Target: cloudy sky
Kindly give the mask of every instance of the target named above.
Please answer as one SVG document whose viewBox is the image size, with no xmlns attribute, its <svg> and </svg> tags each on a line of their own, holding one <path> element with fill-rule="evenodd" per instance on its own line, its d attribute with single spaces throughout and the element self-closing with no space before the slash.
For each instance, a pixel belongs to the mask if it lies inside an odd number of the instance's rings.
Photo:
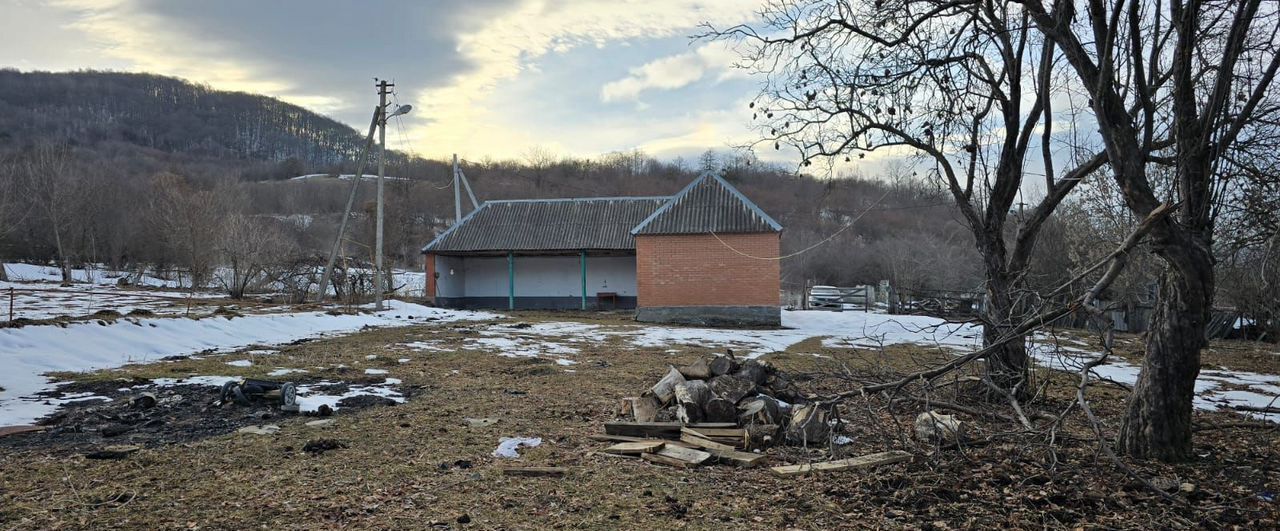
<svg viewBox="0 0 1280 531">
<path fill-rule="evenodd" d="M 587 156 L 637 147 L 659 157 L 694 157 L 707 148 L 726 149 L 748 138 L 746 105 L 756 90 L 756 82 L 733 66 L 734 55 L 719 45 L 689 40 L 702 21 L 724 26 L 749 20 L 758 2 L 749 0 L 163 0 L 0 0 L 0 65 L 29 70 L 107 69 L 161 73 L 208 84 L 216 88 L 248 91 L 279 97 L 363 128 L 375 103 L 374 76 L 395 81 L 398 100 L 416 108 L 401 126 L 388 129 L 388 145 L 438 158 L 456 152 L 467 158 L 518 158 L 535 145 L 560 154 Z"/>
</svg>

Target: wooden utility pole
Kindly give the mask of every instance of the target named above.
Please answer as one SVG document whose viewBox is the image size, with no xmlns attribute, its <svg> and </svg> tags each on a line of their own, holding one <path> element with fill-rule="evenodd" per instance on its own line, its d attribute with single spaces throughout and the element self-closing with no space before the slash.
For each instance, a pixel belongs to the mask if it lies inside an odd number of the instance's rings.
<svg viewBox="0 0 1280 531">
<path fill-rule="evenodd" d="M 382 79 L 378 84 L 379 94 L 379 111 L 378 120 L 380 125 L 379 138 L 379 151 L 377 186 L 376 217 L 375 269 L 374 273 L 375 311 L 383 311 L 383 247 L 385 148 L 386 110 L 388 89 L 395 86 Z"/>
<path fill-rule="evenodd" d="M 460 222 L 462 216 L 461 211 L 461 199 L 460 170 L 458 162 L 458 158 L 455 153 L 453 156 L 453 184 L 455 203 L 455 225 Z"/>
<path fill-rule="evenodd" d="M 372 148 L 373 138 L 383 109 L 380 107 L 375 109 L 366 139 L 366 143 L 358 159 L 355 177 L 352 181 L 350 190 L 343 215 L 342 215 L 337 234 L 320 281 L 317 300 L 322 302 L 326 297 L 336 260 L 342 246 L 348 221 L 362 178 L 369 152 Z"/>
</svg>

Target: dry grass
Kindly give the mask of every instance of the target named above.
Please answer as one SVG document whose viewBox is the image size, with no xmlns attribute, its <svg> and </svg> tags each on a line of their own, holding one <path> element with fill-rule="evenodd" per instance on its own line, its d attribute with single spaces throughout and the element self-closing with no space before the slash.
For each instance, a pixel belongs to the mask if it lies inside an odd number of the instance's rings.
<svg viewBox="0 0 1280 531">
<path fill-rule="evenodd" d="M 395 345 L 425 339 L 460 348 L 474 325 L 460 323 L 379 330 L 291 346 L 247 369 L 224 365 L 235 356 L 164 362 L 76 376 L 91 379 L 171 377 L 192 374 L 261 376 L 273 367 L 331 367 L 315 374 L 350 380 L 362 378 L 362 368 L 381 367 L 417 390 L 409 403 L 339 414 L 330 428 L 310 428 L 304 418 L 286 419 L 275 436 L 229 435 L 141 451 L 122 461 L 96 461 L 25 450 L 0 455 L 0 527 L 14 529 L 110 529 L 114 528 L 419 529 L 435 526 L 518 529 L 565 528 L 790 528 L 811 529 L 865 527 L 1164 527 L 1204 515 L 1210 526 L 1275 521 L 1276 509 L 1252 496 L 1276 478 L 1277 437 L 1275 431 L 1214 431 L 1199 442 L 1212 457 L 1195 464 L 1150 469 L 1194 480 L 1208 493 L 1196 503 L 1232 506 L 1229 511 L 1178 510 L 1124 485 L 1124 477 L 1099 459 L 1078 428 L 1064 441 L 1057 467 L 1045 465 L 1045 452 L 1021 442 L 933 454 L 915 445 L 916 461 L 867 472 L 780 479 L 764 469 L 709 467 L 685 471 L 598 453 L 603 444 L 588 439 L 612 416 L 620 397 L 633 396 L 661 375 L 667 363 L 685 363 L 711 349 L 681 346 L 677 355 L 611 341 L 582 350 L 570 370 L 545 360 L 503 357 L 471 350 L 411 353 Z M 932 348 L 894 347 L 883 353 L 824 348 L 810 340 L 767 359 L 793 372 L 829 371 L 839 364 L 863 373 L 901 373 L 949 356 Z M 507 477 L 498 470 L 511 462 L 490 456 L 502 436 L 542 436 L 543 446 L 522 452 L 521 465 L 566 466 L 572 471 L 564 478 Z M 855 454 L 887 450 L 894 441 L 881 426 L 852 425 L 855 443 L 838 451 Z M 1047 374 L 1050 404 L 1064 404 L 1072 391 L 1070 378 Z M 580 319 L 599 324 L 622 323 L 621 317 L 519 314 L 520 321 Z M 313 456 L 300 451 L 309 440 L 335 438 L 348 447 Z M 1100 388 L 1091 394 L 1111 419 L 1121 406 L 1118 392 Z M 489 427 L 467 428 L 463 417 L 497 417 L 501 421 Z M 789 459 L 826 458 L 825 449 L 786 451 Z M 804 382 L 818 390 L 840 385 L 837 379 L 821 378 Z M 1223 460 L 1254 470 L 1233 474 Z M 352 368 L 344 373 L 331 368 L 340 363 Z M 913 412 L 899 412 L 908 424 Z"/>
</svg>

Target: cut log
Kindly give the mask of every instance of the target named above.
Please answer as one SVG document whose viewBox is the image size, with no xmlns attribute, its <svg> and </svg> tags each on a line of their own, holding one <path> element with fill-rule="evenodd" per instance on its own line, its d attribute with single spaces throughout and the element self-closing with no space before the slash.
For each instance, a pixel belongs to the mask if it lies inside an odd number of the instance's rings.
<svg viewBox="0 0 1280 531">
<path fill-rule="evenodd" d="M 755 449 L 773 447 L 779 440 L 779 434 L 780 426 L 772 424 L 754 424 L 744 427 L 748 434 L 749 443 L 748 448 Z"/>
<path fill-rule="evenodd" d="M 46 431 L 44 430 L 49 429 L 45 426 L 23 425 L 18 425 L 14 426 L 6 426 L 0 427 L 0 437 L 24 433 Z"/>
<path fill-rule="evenodd" d="M 887 451 L 853 458 L 824 462 L 774 467 L 770 470 L 777 475 L 786 476 L 802 474 L 813 472 L 848 470 L 867 468 L 897 463 L 909 460 L 912 455 L 904 451 Z"/>
<path fill-rule="evenodd" d="M 708 379 L 712 376 L 710 367 L 706 360 L 701 358 L 694 362 L 678 369 L 682 376 L 688 380 L 704 380 Z"/>
<path fill-rule="evenodd" d="M 770 396 L 762 395 L 742 400 L 738 407 L 739 414 L 738 419 L 742 425 L 754 424 L 779 424 L 782 419 L 782 408 L 778 401 Z"/>
<path fill-rule="evenodd" d="M 562 467 L 506 467 L 501 469 L 503 475 L 514 476 L 541 477 L 559 477 L 565 475 L 569 469 Z"/>
<path fill-rule="evenodd" d="M 713 378 L 710 382 L 710 389 L 719 397 L 737 404 L 741 400 L 755 391 L 755 384 L 748 380 L 732 375 L 726 375 Z"/>
<path fill-rule="evenodd" d="M 720 450 L 707 449 L 707 452 L 712 454 L 713 458 L 720 462 L 742 467 L 752 467 L 762 462 L 766 457 L 762 454 L 758 454 L 733 450 L 724 451 Z"/>
<path fill-rule="evenodd" d="M 655 453 L 648 453 L 642 454 L 642 458 L 649 461 L 681 468 L 690 468 L 698 466 L 705 462 L 712 457 L 712 454 L 700 450 L 671 446 L 667 446 Z"/>
<path fill-rule="evenodd" d="M 667 405 L 674 398 L 676 386 L 685 383 L 685 379 L 675 367 L 670 367 L 665 376 L 650 389 L 649 394 L 657 399 L 661 406 Z"/>
<path fill-rule="evenodd" d="M 711 376 L 721 376 L 731 374 L 738 370 L 738 365 L 735 359 L 730 356 L 726 356 L 718 355 L 708 364 L 711 372 Z"/>
<path fill-rule="evenodd" d="M 629 418 L 638 422 L 652 422 L 656 420 L 658 411 L 661 407 L 655 397 L 651 396 L 644 396 L 640 397 L 632 397 L 624 398 L 620 409 L 620 413 L 623 418 Z"/>
<path fill-rule="evenodd" d="M 704 381 L 698 380 L 690 380 L 675 387 L 675 395 L 678 406 L 676 413 L 677 420 L 686 424 L 697 423 L 706 420 L 703 406 L 712 396 L 709 386 Z"/>
<path fill-rule="evenodd" d="M 681 428 L 686 426 L 678 422 L 605 422 L 604 427 L 607 435 L 672 439 L 678 439 Z M 697 423 L 686 425 L 697 429 L 706 428 L 736 428 L 736 423 Z"/>
<path fill-rule="evenodd" d="M 726 399 L 717 397 L 709 400 L 703 405 L 704 420 L 710 422 L 734 422 L 737 418 L 737 410 L 732 402 Z"/>
<path fill-rule="evenodd" d="M 663 440 L 648 440 L 633 442 L 625 442 L 616 444 L 602 450 L 607 453 L 623 455 L 638 455 L 644 453 L 653 453 L 662 449 L 666 445 Z"/>
<path fill-rule="evenodd" d="M 711 440 L 702 436 L 694 430 L 682 430 L 680 440 L 693 446 L 707 450 L 732 451 L 736 449 L 733 445 L 725 444 Z"/>
<path fill-rule="evenodd" d="M 739 369 L 735 374 L 740 378 L 750 381 L 755 385 L 760 385 L 765 383 L 767 376 L 766 368 L 762 364 L 755 360 L 748 360 L 741 364 Z"/>
<path fill-rule="evenodd" d="M 786 430 L 786 438 L 789 443 L 796 444 L 808 444 L 821 442 L 826 440 L 830 432 L 830 427 L 827 422 L 828 410 L 816 405 L 805 405 L 793 408 Z"/>
</svg>

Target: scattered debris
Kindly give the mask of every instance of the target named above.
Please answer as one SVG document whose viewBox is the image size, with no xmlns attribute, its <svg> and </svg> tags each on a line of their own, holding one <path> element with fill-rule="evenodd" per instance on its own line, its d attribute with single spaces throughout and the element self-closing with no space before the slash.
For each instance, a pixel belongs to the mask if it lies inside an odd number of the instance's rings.
<svg viewBox="0 0 1280 531">
<path fill-rule="evenodd" d="M 325 419 L 322 419 L 310 421 L 304 424 L 309 427 L 318 428 L 327 427 L 333 425 L 336 421 L 336 419 L 329 418 Z"/>
<path fill-rule="evenodd" d="M 464 417 L 463 421 L 468 427 L 475 428 L 491 426 L 495 424 L 500 420 L 497 418 L 476 418 Z"/>
<path fill-rule="evenodd" d="M 320 455 L 327 451 L 331 450 L 347 448 L 347 444 L 334 439 L 315 439 L 307 442 L 302 449 L 303 451 L 313 455 Z"/>
<path fill-rule="evenodd" d="M 513 458 L 518 458 L 519 456 L 517 449 L 522 447 L 531 448 L 539 446 L 543 442 L 541 438 L 535 437 L 531 438 L 519 437 L 512 438 L 508 437 L 502 437 L 499 445 L 492 455 L 496 457 Z"/>
<path fill-rule="evenodd" d="M 297 386 L 291 382 L 276 382 L 267 380 L 245 379 L 243 380 L 226 382 L 221 389 L 219 404 L 233 403 L 243 406 L 252 405 L 256 402 L 266 402 L 279 405 L 283 411 L 298 411 Z"/>
<path fill-rule="evenodd" d="M 915 429 L 916 437 L 923 442 L 934 443 L 954 443 L 959 441 L 961 437 L 962 423 L 953 416 L 941 414 L 931 411 L 926 411 L 917 416 L 915 423 Z"/>
<path fill-rule="evenodd" d="M 261 435 L 273 435 L 281 430 L 280 426 L 272 424 L 266 425 L 252 425 L 243 427 L 237 430 L 237 433 Z"/>
<path fill-rule="evenodd" d="M 832 461 L 772 467 L 771 471 L 777 475 L 786 476 L 815 472 L 849 470 L 874 467 L 902 462 L 910 459 L 912 455 L 904 451 L 896 450 L 871 454 L 853 458 Z"/>
</svg>

